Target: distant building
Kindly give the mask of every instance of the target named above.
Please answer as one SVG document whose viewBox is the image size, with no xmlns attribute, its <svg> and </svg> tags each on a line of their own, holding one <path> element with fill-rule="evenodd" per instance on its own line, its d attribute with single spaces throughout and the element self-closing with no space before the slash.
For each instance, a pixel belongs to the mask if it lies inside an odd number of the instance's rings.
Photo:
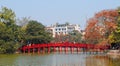
<svg viewBox="0 0 120 66">
<path fill-rule="evenodd" d="M 71 24 L 67 23 L 63 24 L 56 23 L 55 25 L 50 25 L 52 26 L 46 27 L 46 30 L 54 35 L 52 36 L 55 37 L 57 35 L 66 35 L 70 33 L 75 30 L 79 31 L 77 32 L 82 32 L 80 30 L 80 26 L 77 24 Z"/>
<path fill-rule="evenodd" d="M 85 38 L 85 30 L 81 30 L 82 38 L 80 39 L 84 40 Z"/>
</svg>

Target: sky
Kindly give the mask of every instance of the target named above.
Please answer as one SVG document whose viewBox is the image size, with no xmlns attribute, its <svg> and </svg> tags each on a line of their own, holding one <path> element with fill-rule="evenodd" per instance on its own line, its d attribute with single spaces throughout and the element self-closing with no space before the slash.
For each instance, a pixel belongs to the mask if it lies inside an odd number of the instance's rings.
<svg viewBox="0 0 120 66">
<path fill-rule="evenodd" d="M 86 27 L 86 22 L 89 18 L 93 17 L 95 13 L 99 12 L 106 9 L 115 9 L 120 6 L 120 0 L 0 0 L 0 9 L 3 6 L 11 9 L 15 12 L 16 16 L 16 18 L 29 17 L 31 17 L 31 19 L 36 20 L 42 23 L 43 25 L 48 26 L 52 24 L 54 24 L 58 22 L 58 23 L 62 24 L 68 22 L 72 24 L 79 24 L 82 30 L 83 29 Z"/>
</svg>

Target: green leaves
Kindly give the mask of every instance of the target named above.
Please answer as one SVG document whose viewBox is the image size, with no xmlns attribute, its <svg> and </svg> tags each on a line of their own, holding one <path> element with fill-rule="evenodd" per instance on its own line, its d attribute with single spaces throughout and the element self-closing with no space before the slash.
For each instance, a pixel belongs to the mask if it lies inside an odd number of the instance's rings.
<svg viewBox="0 0 120 66">
<path fill-rule="evenodd" d="M 0 22 L 2 22 L 6 24 L 10 25 L 15 23 L 15 14 L 12 10 L 7 8 L 8 7 L 2 7 L 2 10 L 0 12 Z"/>
<path fill-rule="evenodd" d="M 74 31 L 66 35 L 58 35 L 55 37 L 53 42 L 67 42 L 65 41 L 72 42 L 76 42 L 81 43 L 83 41 L 82 38 L 82 34 L 79 32 L 74 30 Z"/>
<path fill-rule="evenodd" d="M 36 21 L 30 20 L 32 21 L 28 21 L 30 22 L 28 23 L 25 30 L 26 34 L 26 41 L 32 43 L 47 43 L 51 41 L 52 40 L 50 40 L 52 36 L 48 35 L 50 34 L 45 31 L 45 27 L 40 23 Z"/>
<path fill-rule="evenodd" d="M 117 45 L 113 47 L 117 49 L 120 48 L 120 14 L 119 14 L 117 22 L 117 29 L 116 27 L 115 32 L 114 30 L 110 36 L 109 35 L 110 42 L 112 46 L 115 45 Z M 119 9 L 118 11 L 120 11 Z"/>
<path fill-rule="evenodd" d="M 16 48 L 14 48 L 16 45 L 16 41 L 15 43 L 16 37 L 15 35 L 17 34 L 14 32 L 19 31 L 17 29 L 18 27 L 15 23 L 15 14 L 12 10 L 5 7 L 2 7 L 1 11 L 0 12 L 0 53 L 14 53 L 16 50 Z"/>
<path fill-rule="evenodd" d="M 45 31 L 45 26 L 40 23 L 36 21 L 27 19 L 28 18 L 23 18 L 23 20 L 19 20 L 18 23 L 15 19 L 15 14 L 12 10 L 5 7 L 1 7 L 3 8 L 0 11 L 0 53 L 14 53 L 19 47 L 28 43 L 47 43 L 51 41 L 52 39 L 52 35 L 51 35 Z"/>
</svg>

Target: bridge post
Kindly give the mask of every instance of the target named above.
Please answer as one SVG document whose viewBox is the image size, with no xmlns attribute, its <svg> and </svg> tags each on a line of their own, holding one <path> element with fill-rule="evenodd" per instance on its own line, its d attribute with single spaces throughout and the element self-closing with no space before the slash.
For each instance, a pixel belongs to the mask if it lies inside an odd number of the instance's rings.
<svg viewBox="0 0 120 66">
<path fill-rule="evenodd" d="M 68 47 L 66 45 L 65 50 L 66 55 L 68 52 Z"/>
<path fill-rule="evenodd" d="M 32 47 L 32 52 L 34 55 L 34 48 L 35 44 L 32 44 L 33 48 Z"/>
<path fill-rule="evenodd" d="M 24 55 L 25 53 L 25 49 L 23 49 Z"/>
<path fill-rule="evenodd" d="M 33 55 L 34 53 L 34 48 L 32 49 L 33 51 Z"/>
<path fill-rule="evenodd" d="M 50 53 L 50 47 L 48 47 L 48 53 Z"/>
<path fill-rule="evenodd" d="M 59 53 L 61 53 L 62 49 L 63 48 L 59 47 Z"/>
<path fill-rule="evenodd" d="M 68 54 L 68 47 L 66 47 L 67 52 Z"/>
<path fill-rule="evenodd" d="M 44 55 L 45 51 L 45 47 L 43 47 L 43 50 L 42 52 Z"/>
<path fill-rule="evenodd" d="M 56 51 L 55 46 L 54 48 L 53 46 L 54 54 Z"/>
<path fill-rule="evenodd" d="M 40 52 L 40 48 L 38 48 L 38 55 Z"/>
<path fill-rule="evenodd" d="M 74 49 L 74 47 L 71 47 L 71 52 L 73 55 Z"/>
<path fill-rule="evenodd" d="M 29 55 L 30 51 L 30 45 L 27 45 L 28 53 Z"/>
<path fill-rule="evenodd" d="M 28 48 L 28 53 L 30 53 L 30 48 Z"/>
<path fill-rule="evenodd" d="M 77 55 L 79 52 L 79 47 L 77 47 Z"/>
</svg>

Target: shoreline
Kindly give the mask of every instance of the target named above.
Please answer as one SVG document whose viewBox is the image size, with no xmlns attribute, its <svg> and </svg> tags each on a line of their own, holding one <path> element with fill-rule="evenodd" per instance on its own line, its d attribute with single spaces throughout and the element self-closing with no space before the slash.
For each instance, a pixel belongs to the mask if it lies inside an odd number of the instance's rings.
<svg viewBox="0 0 120 66">
<path fill-rule="evenodd" d="M 106 54 L 109 55 L 116 55 L 120 56 L 120 50 L 108 50 L 110 51 Z"/>
</svg>

